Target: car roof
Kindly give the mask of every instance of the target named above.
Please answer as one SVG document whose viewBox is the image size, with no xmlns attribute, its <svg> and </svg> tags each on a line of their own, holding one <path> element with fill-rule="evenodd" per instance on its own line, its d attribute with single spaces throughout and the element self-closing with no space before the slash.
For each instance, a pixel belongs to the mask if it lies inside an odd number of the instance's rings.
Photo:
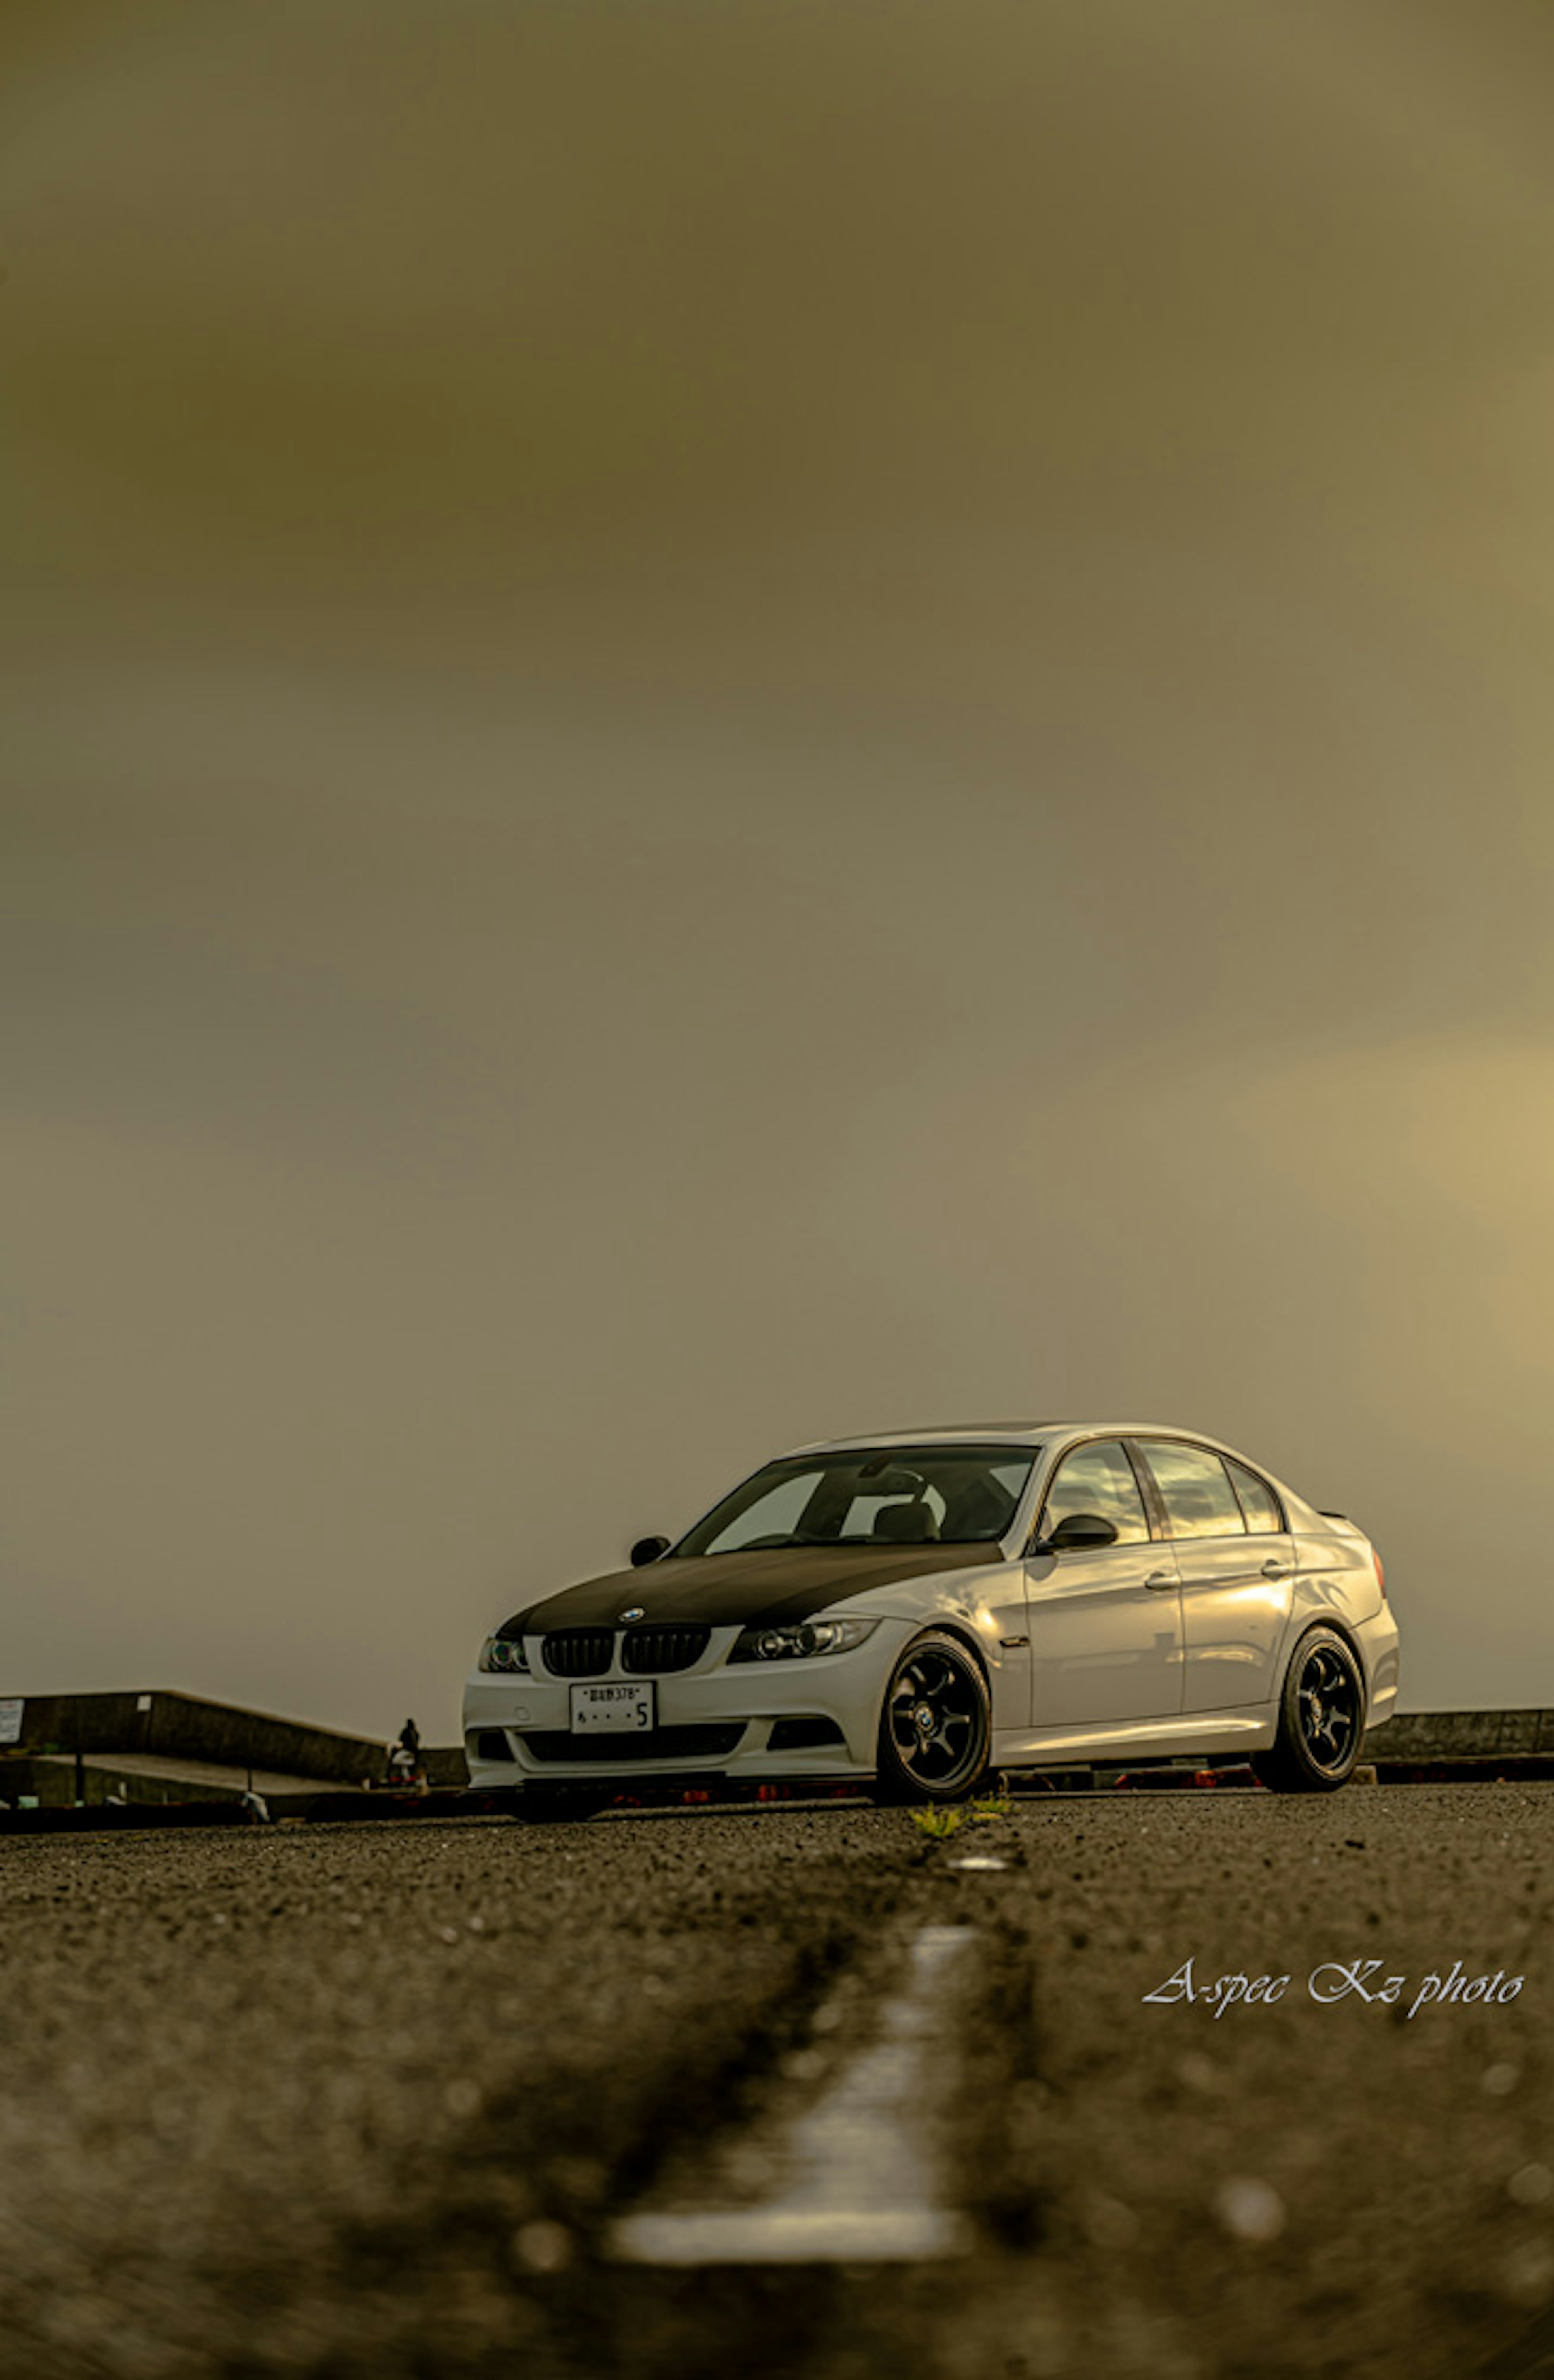
<svg viewBox="0 0 1554 2380">
<path fill-rule="evenodd" d="M 814 1442 L 790 1450 L 785 1459 L 825 1452 L 909 1446 L 953 1445 L 957 1442 L 1030 1448 L 1034 1455 L 1046 1446 L 1061 1449 L 1072 1441 L 1097 1436 L 1184 1439 L 1221 1453 L 1271 1483 L 1304 1526 L 1332 1526 L 1337 1516 L 1320 1515 L 1279 1475 L 1231 1445 L 1200 1429 L 1170 1421 L 1102 1417 L 933 1425 L 921 1428 L 862 1434 Z M 1354 1524 L 1340 1520 L 1337 1524 L 1346 1529 Z"/>
<path fill-rule="evenodd" d="M 789 1450 L 789 1455 L 876 1447 L 973 1441 L 978 1443 L 1000 1442 L 1036 1446 L 1048 1441 L 1098 1434 L 1162 1436 L 1191 1439 L 1209 1446 L 1221 1444 L 1203 1432 L 1168 1422 L 1100 1418 L 1038 1421 L 941 1424 L 917 1429 L 901 1428 L 880 1433 L 868 1432 L 809 1443 Z"/>
</svg>

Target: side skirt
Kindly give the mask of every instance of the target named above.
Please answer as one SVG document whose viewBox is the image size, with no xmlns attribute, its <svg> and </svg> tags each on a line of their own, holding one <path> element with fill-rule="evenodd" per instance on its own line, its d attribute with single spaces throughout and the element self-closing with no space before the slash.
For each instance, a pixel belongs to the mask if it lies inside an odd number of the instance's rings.
<svg viewBox="0 0 1554 2380">
<path fill-rule="evenodd" d="M 995 1730 L 991 1756 L 993 1767 L 1020 1768 L 1178 1755 L 1185 1753 L 1246 1755 L 1271 1747 L 1277 1731 L 1278 1706 L 1272 1702 L 1241 1709 L 1039 1730 Z"/>
</svg>

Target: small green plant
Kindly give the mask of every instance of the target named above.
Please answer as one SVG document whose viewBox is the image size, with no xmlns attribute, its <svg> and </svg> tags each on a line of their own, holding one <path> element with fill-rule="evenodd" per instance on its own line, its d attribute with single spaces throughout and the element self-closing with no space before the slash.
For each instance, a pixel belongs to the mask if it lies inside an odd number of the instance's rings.
<svg viewBox="0 0 1554 2380">
<path fill-rule="evenodd" d="M 974 1799 L 970 1806 L 972 1818 L 979 1823 L 1008 1817 L 1012 1812 L 1012 1798 L 1005 1780 L 1001 1777 L 997 1791 Z"/>
<path fill-rule="evenodd" d="M 932 1839 L 941 1840 L 953 1836 L 961 1823 L 962 1813 L 955 1807 L 915 1808 L 911 1813 L 913 1822 L 923 1834 Z"/>
</svg>

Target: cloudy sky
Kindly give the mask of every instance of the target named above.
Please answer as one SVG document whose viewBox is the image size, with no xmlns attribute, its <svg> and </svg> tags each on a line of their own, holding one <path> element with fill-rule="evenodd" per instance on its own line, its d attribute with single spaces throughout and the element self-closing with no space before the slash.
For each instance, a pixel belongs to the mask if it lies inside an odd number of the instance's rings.
<svg viewBox="0 0 1554 2380">
<path fill-rule="evenodd" d="M 1409 1707 L 1554 1702 L 1545 1485 L 1554 1318 L 1554 23 L 1525 6 L 1111 0 L 281 0 L 272 7 L 13 0 L 0 125 L 0 404 L 4 409 L 6 1517 L 0 1693 L 168 1685 L 383 1734 L 407 1714 L 446 1742 L 478 1638 L 523 1597 L 615 1563 L 637 1533 L 678 1529 L 760 1457 L 809 1437 L 961 1418 L 1144 1413 L 1211 1430 L 1370 1528 L 1390 1561 Z"/>
</svg>

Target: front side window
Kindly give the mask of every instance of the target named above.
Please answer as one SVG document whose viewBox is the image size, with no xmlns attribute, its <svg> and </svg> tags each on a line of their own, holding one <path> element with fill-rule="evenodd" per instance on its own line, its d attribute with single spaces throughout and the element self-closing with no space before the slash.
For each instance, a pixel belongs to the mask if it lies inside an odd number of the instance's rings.
<svg viewBox="0 0 1554 2380">
<path fill-rule="evenodd" d="M 994 1542 L 1007 1533 L 1040 1449 L 1033 1447 L 961 1444 L 926 1446 L 826 1451 L 769 1464 L 724 1499 L 672 1549 L 674 1558 L 783 1547 Z"/>
<path fill-rule="evenodd" d="M 1220 1456 L 1207 1449 L 1166 1441 L 1146 1440 L 1143 1448 L 1165 1504 L 1169 1533 L 1176 1538 L 1244 1535 L 1247 1525 Z"/>
<path fill-rule="evenodd" d="M 1064 1457 L 1049 1491 L 1042 1531 L 1049 1537 L 1062 1520 L 1074 1514 L 1094 1515 L 1112 1522 L 1120 1543 L 1147 1542 L 1149 1533 L 1144 1501 L 1127 1451 L 1119 1440 L 1091 1442 Z"/>
</svg>

